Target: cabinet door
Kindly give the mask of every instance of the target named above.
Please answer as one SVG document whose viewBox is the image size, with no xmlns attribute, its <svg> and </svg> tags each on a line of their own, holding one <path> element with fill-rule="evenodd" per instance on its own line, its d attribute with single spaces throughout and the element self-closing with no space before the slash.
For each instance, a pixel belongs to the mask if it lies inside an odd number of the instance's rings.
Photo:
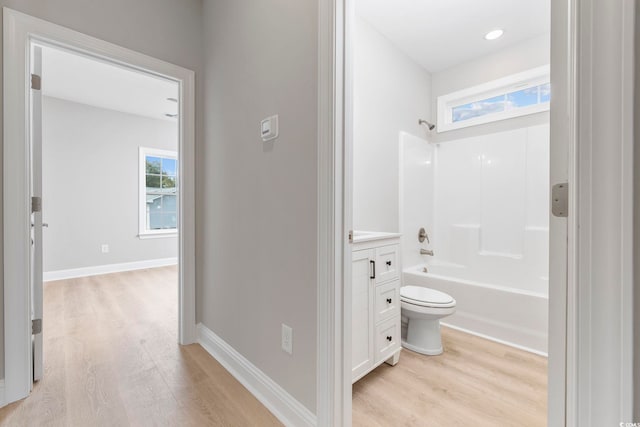
<svg viewBox="0 0 640 427">
<path fill-rule="evenodd" d="M 372 250 L 362 250 L 352 252 L 352 335 L 351 339 L 352 343 L 352 379 L 355 380 L 367 372 L 373 363 L 373 340 L 371 339 L 373 335 L 373 319 L 372 294 L 373 290 L 372 277 L 372 263 L 374 254 Z"/>
</svg>

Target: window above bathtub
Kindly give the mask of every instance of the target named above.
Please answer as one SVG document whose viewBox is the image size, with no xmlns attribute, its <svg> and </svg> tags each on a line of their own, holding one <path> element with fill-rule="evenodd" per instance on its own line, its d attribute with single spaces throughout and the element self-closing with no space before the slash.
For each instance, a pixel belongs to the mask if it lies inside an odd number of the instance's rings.
<svg viewBox="0 0 640 427">
<path fill-rule="evenodd" d="M 437 131 L 442 132 L 517 117 L 550 110 L 550 67 L 546 65 L 472 87 L 445 95 L 437 97 L 438 117 Z"/>
</svg>

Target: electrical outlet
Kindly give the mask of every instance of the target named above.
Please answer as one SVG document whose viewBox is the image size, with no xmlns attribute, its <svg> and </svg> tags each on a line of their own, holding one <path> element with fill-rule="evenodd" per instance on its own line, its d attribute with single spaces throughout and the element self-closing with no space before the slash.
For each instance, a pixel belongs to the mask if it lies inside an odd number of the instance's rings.
<svg viewBox="0 0 640 427">
<path fill-rule="evenodd" d="M 282 349 L 289 354 L 292 354 L 293 344 L 293 333 L 292 328 L 284 324 L 282 324 Z"/>
<path fill-rule="evenodd" d="M 101 252 L 104 254 L 109 253 L 109 245 L 107 244 L 102 244 L 101 247 Z"/>
</svg>

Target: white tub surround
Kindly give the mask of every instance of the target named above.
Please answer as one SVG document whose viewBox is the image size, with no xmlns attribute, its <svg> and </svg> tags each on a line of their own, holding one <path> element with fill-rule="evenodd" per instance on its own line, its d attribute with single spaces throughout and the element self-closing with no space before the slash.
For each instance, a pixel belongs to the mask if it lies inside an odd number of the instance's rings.
<svg viewBox="0 0 640 427">
<path fill-rule="evenodd" d="M 433 240 L 435 253 L 433 260 L 451 266 L 451 276 L 468 281 L 485 283 L 548 296 L 549 224 L 549 167 L 550 149 L 548 124 L 477 136 L 438 144 L 435 180 L 435 235 Z M 432 261 L 424 258 L 422 263 Z"/>
<path fill-rule="evenodd" d="M 426 262 L 429 258 L 420 254 L 421 249 L 435 249 L 435 210 L 434 206 L 435 196 L 436 146 L 425 139 L 405 132 L 400 132 L 399 136 L 400 158 L 400 227 L 403 257 L 402 261 L 405 266 L 420 264 Z M 425 239 L 424 243 L 417 240 L 420 228 L 424 228 L 429 238 L 429 244 Z"/>
<path fill-rule="evenodd" d="M 400 192 L 403 265 L 410 266 L 404 275 L 403 285 L 417 285 L 449 293 L 457 302 L 457 311 L 441 323 L 495 340 L 543 354 L 547 353 L 549 228 L 549 124 L 541 124 L 456 139 L 434 144 L 406 133 L 400 133 L 401 165 Z M 419 227 L 424 227 L 431 238 L 429 243 L 417 241 Z M 433 256 L 421 255 L 421 249 L 433 251 Z M 429 273 L 422 273 L 425 264 Z"/>
<path fill-rule="evenodd" d="M 355 231 L 353 241 L 352 262 L 352 381 L 356 381 L 384 362 L 394 366 L 398 361 L 401 350 L 400 283 L 402 269 L 400 262 L 400 235 L 395 233 L 365 232 Z"/>
<path fill-rule="evenodd" d="M 456 299 L 456 312 L 442 320 L 441 324 L 495 341 L 546 356 L 548 347 L 547 343 L 548 325 L 548 297 L 546 293 L 539 293 L 459 278 L 459 267 L 432 263 L 427 266 L 428 273 L 423 272 L 425 265 L 412 266 L 403 271 L 403 285 L 420 286 L 444 292 Z"/>
</svg>

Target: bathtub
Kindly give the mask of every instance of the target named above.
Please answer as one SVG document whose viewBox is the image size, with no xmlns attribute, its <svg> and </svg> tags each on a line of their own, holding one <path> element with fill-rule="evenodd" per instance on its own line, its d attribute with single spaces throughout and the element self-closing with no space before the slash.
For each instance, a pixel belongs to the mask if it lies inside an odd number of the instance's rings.
<svg viewBox="0 0 640 427">
<path fill-rule="evenodd" d="M 538 354 L 546 356 L 548 349 L 548 295 L 456 278 L 454 269 L 439 265 L 427 266 L 429 272 L 423 272 L 424 264 L 404 269 L 402 286 L 412 285 L 425 287 L 448 293 L 457 301 L 456 313 L 443 319 L 440 324 Z"/>
</svg>

